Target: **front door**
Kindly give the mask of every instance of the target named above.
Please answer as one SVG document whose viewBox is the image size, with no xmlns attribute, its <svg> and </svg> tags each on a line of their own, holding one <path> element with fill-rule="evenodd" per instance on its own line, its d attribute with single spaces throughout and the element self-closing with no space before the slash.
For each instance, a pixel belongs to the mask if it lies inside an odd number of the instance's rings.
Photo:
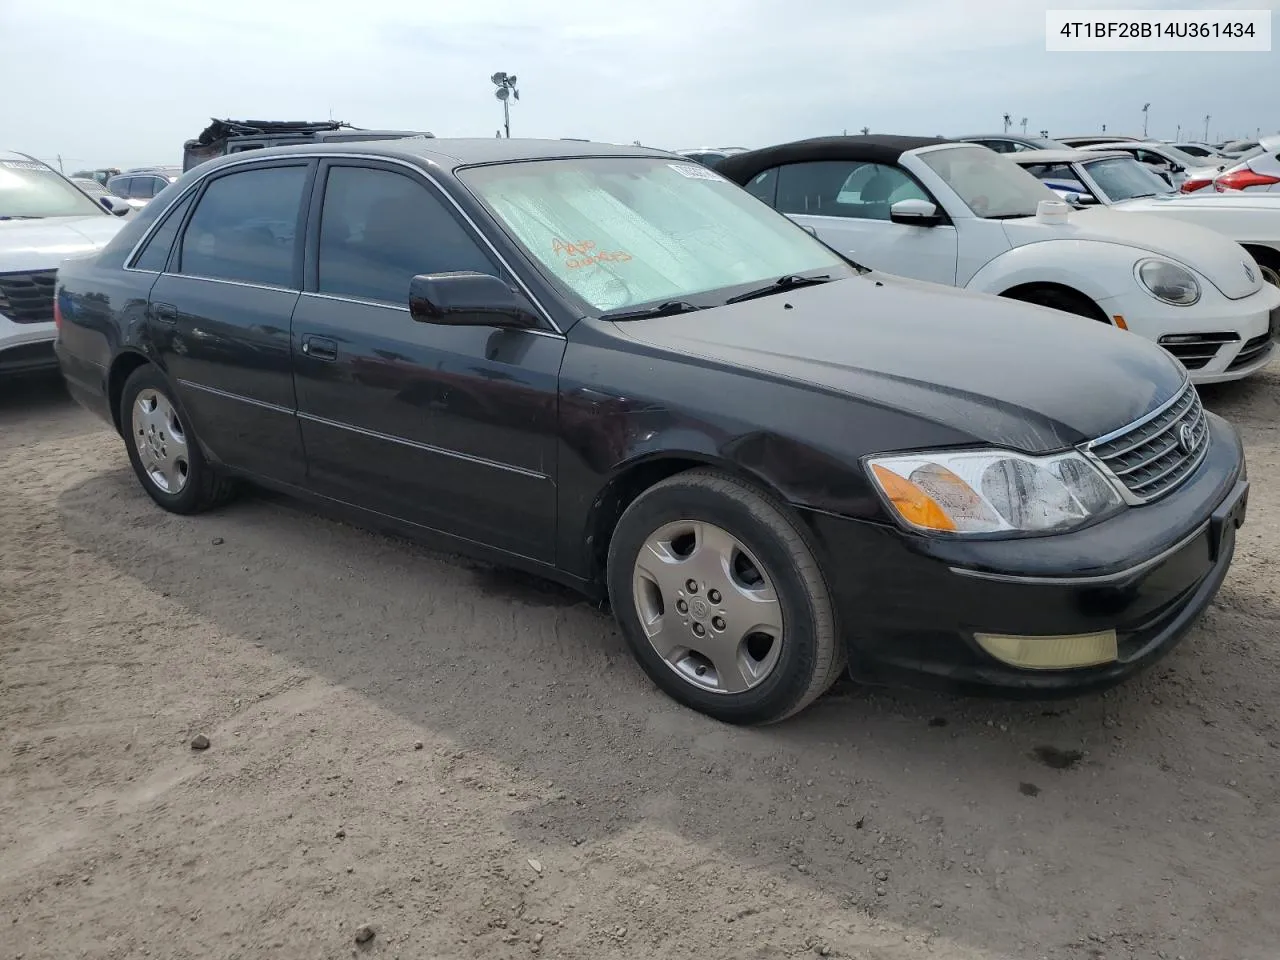
<svg viewBox="0 0 1280 960">
<path fill-rule="evenodd" d="M 851 161 L 819 161 L 784 165 L 776 170 L 774 206 L 802 225 L 812 228 L 825 243 L 857 262 L 885 272 L 950 285 L 956 282 L 958 245 L 956 228 L 949 223 L 929 227 L 897 224 L 890 221 L 890 208 L 901 199 L 921 199 L 937 203 L 912 176 L 898 167 L 885 164 Z"/>
<path fill-rule="evenodd" d="M 307 284 L 293 317 L 292 338 L 300 424 L 308 458 L 310 486 L 321 493 L 433 529 L 544 562 L 554 561 L 557 385 L 566 340 L 555 331 L 436 325 L 413 321 L 408 309 L 409 284 L 415 274 L 471 270 L 507 278 L 487 248 L 455 214 L 447 198 L 421 174 L 400 165 L 354 160 L 324 162 L 317 178 L 309 230 Z"/>
<path fill-rule="evenodd" d="M 301 276 L 301 224 L 305 213 L 303 206 L 314 165 L 304 160 L 234 168 L 208 178 L 183 225 L 188 200 L 169 213 L 134 266 L 163 269 L 152 288 L 147 321 L 151 337 L 197 435 L 219 461 L 267 478 L 296 483 L 306 475 L 297 421 L 289 338 L 290 318 L 299 296 Z M 180 227 L 181 232 L 167 257 L 163 254 Z"/>
</svg>

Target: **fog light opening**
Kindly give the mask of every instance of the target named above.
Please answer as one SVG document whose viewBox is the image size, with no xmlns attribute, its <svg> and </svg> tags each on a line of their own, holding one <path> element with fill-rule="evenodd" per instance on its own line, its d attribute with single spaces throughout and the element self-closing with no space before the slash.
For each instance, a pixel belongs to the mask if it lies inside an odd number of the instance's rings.
<svg viewBox="0 0 1280 960">
<path fill-rule="evenodd" d="M 975 633 L 975 640 L 986 653 L 1008 665 L 1029 670 L 1053 670 L 1085 668 L 1113 662 L 1118 659 L 1118 641 L 1115 629 L 1088 634 L 1045 636 L 1028 636 Z"/>
</svg>

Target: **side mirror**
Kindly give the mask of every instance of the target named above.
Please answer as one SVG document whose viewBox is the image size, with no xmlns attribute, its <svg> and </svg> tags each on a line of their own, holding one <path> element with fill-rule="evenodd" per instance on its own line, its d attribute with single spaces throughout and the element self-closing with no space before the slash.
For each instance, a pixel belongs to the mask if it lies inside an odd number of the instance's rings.
<svg viewBox="0 0 1280 960">
<path fill-rule="evenodd" d="M 1079 207 L 1089 206 L 1098 204 L 1098 200 L 1091 194 L 1079 192 L 1069 192 L 1063 195 L 1063 199 L 1072 206 Z"/>
<path fill-rule="evenodd" d="M 937 206 L 927 200 L 912 198 L 898 201 L 890 207 L 890 220 L 895 223 L 905 225 L 925 227 L 932 227 L 941 223 L 943 218 L 939 214 Z"/>
<path fill-rule="evenodd" d="M 101 205 L 111 213 L 117 216 L 125 216 L 133 209 L 125 200 L 112 196 L 105 196 L 100 198 Z"/>
<path fill-rule="evenodd" d="M 419 322 L 448 325 L 528 328 L 536 326 L 538 322 L 527 300 L 496 276 L 472 272 L 449 272 L 414 276 L 410 284 L 409 307 L 412 318 Z"/>
</svg>

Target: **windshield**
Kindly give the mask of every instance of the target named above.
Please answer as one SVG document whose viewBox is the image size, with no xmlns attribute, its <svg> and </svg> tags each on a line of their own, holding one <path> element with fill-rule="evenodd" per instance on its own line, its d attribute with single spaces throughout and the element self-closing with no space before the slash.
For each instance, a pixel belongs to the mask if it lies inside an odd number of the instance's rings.
<svg viewBox="0 0 1280 960">
<path fill-rule="evenodd" d="M 1143 164 L 1134 159 L 1117 157 L 1090 162 L 1083 165 L 1087 173 L 1104 195 L 1104 199 L 1118 201 L 1173 193 L 1169 184 Z"/>
<path fill-rule="evenodd" d="M 643 304 L 680 300 L 818 270 L 836 279 L 856 271 L 808 233 L 721 176 L 695 163 L 658 157 L 615 157 L 528 161 L 467 169 L 459 174 L 510 233 L 559 285 L 592 312 L 613 312 Z"/>
<path fill-rule="evenodd" d="M 995 219 L 1035 216 L 1039 201 L 1059 201 L 1059 197 L 1033 176 L 1004 156 L 981 147 L 959 146 L 923 151 L 916 155 L 952 189 L 977 217 Z"/>
<path fill-rule="evenodd" d="M 52 169 L 36 161 L 0 159 L 0 220 L 93 215 L 106 213 L 102 208 Z"/>
</svg>

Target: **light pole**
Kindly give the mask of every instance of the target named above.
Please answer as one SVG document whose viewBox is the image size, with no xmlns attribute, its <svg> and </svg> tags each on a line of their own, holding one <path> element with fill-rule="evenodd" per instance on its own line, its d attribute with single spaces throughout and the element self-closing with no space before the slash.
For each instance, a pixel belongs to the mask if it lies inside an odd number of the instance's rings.
<svg viewBox="0 0 1280 960">
<path fill-rule="evenodd" d="M 506 138 L 510 138 L 509 102 L 513 95 L 517 101 L 520 97 L 519 92 L 516 86 L 517 80 L 516 75 L 509 75 L 505 72 L 500 71 L 491 75 L 491 81 L 495 86 L 495 97 L 502 102 L 504 114 L 504 127 Z"/>
<path fill-rule="evenodd" d="M 865 136 L 869 135 L 870 129 L 867 125 L 861 128 L 861 135 Z"/>
<path fill-rule="evenodd" d="M 1182 125 L 1178 124 L 1175 139 L 1180 142 L 1181 140 L 1181 126 Z"/>
<path fill-rule="evenodd" d="M 1011 125 L 1011 116 L 1008 112 L 1003 115 L 1003 132 L 1007 134 Z"/>
<path fill-rule="evenodd" d="M 1143 132 L 1144 140 L 1148 136 L 1148 121 L 1150 102 L 1144 104 L 1142 108 L 1143 118 Z"/>
<path fill-rule="evenodd" d="M 1027 130 L 1028 118 L 1024 117 L 1021 120 L 1021 125 L 1022 135 L 1025 136 Z"/>
<path fill-rule="evenodd" d="M 1204 140 L 1205 144 L 1209 142 L 1209 128 L 1211 117 L 1211 115 L 1206 115 L 1204 119 L 1205 127 Z"/>
</svg>

